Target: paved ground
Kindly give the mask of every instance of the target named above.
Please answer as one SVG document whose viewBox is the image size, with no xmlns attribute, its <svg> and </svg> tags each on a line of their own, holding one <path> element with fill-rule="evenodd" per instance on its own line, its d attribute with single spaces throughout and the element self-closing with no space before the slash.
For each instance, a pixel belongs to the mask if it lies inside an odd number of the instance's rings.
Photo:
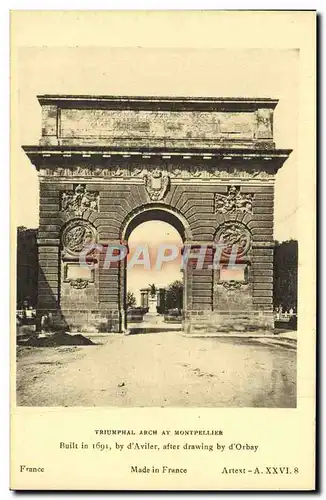
<svg viewBox="0 0 326 500">
<path fill-rule="evenodd" d="M 181 331 L 183 330 L 181 322 L 164 322 L 164 316 L 160 314 L 151 313 L 147 313 L 143 318 L 143 322 L 128 322 L 128 329 L 131 333 L 149 333 L 170 331 L 172 330 L 177 331 Z"/>
<path fill-rule="evenodd" d="M 257 339 L 213 338 L 188 338 L 175 331 L 154 332 L 145 334 L 125 335 L 112 335 L 91 338 L 98 345 L 82 347 L 63 347 L 49 348 L 19 347 L 17 367 L 17 404 L 29 406 L 118 406 L 131 407 L 135 406 L 230 407 L 296 407 L 296 350 L 290 346 L 286 347 L 267 341 L 262 342 Z"/>
</svg>

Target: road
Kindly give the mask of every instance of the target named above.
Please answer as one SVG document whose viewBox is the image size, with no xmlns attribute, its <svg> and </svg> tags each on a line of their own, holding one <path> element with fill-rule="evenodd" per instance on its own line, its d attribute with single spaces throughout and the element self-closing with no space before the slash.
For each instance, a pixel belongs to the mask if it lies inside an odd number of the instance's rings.
<svg viewBox="0 0 326 500">
<path fill-rule="evenodd" d="M 17 404 L 29 406 L 64 406 L 167 407 L 296 407 L 296 350 L 244 338 L 200 338 L 186 337 L 173 330 L 130 335 L 111 335 L 92 338 L 96 345 L 90 346 L 44 348 L 28 347 L 19 347 L 17 365 Z"/>
</svg>

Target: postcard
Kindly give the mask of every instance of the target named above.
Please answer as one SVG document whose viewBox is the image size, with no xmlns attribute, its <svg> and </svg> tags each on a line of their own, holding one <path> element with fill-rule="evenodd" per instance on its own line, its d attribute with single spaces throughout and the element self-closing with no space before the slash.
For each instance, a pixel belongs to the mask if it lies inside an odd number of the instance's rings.
<svg viewBox="0 0 326 500">
<path fill-rule="evenodd" d="M 315 93 L 316 71 L 316 11 L 17 11 L 11 11 L 11 284 L 11 490 L 191 491 L 256 490 L 315 490 L 315 408 L 316 278 L 315 274 L 316 118 Z"/>
</svg>

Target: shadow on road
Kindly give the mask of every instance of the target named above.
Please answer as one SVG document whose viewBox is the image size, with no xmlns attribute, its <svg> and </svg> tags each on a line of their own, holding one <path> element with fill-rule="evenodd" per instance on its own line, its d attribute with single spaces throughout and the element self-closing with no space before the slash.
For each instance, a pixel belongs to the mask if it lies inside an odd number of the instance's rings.
<svg viewBox="0 0 326 500">
<path fill-rule="evenodd" d="M 32 336 L 26 339 L 22 339 L 17 343 L 21 346 L 40 347 L 45 347 L 70 346 L 82 346 L 97 345 L 93 341 L 86 337 L 80 334 L 72 335 L 62 332 L 58 332 L 49 335 L 43 336 Z"/>
<path fill-rule="evenodd" d="M 128 334 L 130 335 L 141 334 L 162 333 L 167 332 L 171 332 L 172 328 L 156 327 L 133 327 L 128 330 Z M 173 331 L 182 331 L 183 329 L 181 326 L 177 328 L 173 328 Z"/>
</svg>

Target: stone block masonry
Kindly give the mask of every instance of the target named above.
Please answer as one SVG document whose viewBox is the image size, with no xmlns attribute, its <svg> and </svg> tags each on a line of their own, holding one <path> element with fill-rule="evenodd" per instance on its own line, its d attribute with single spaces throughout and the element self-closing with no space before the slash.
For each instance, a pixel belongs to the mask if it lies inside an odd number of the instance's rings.
<svg viewBox="0 0 326 500">
<path fill-rule="evenodd" d="M 38 146 L 24 146 L 24 150 L 38 171 L 40 187 L 40 223 L 38 235 L 39 265 L 38 288 L 38 315 L 51 311 L 56 325 L 74 331 L 124 332 L 126 328 L 126 269 L 124 261 L 108 269 L 103 266 L 104 253 L 95 252 L 88 257 L 95 266 L 94 270 L 83 269 L 77 264 L 80 253 L 87 244 L 100 244 L 104 247 L 128 240 L 131 231 L 139 224 L 148 220 L 162 220 L 171 224 L 179 231 L 184 243 L 195 252 L 203 245 L 207 247 L 207 265 L 200 269 L 190 262 L 184 272 L 184 328 L 186 333 L 243 331 L 273 327 L 273 243 L 274 181 L 278 170 L 290 155 L 290 150 L 277 149 L 273 140 L 273 113 L 278 101 L 270 99 L 175 98 L 164 97 L 56 96 L 38 96 L 42 109 L 42 135 Z M 236 275 L 224 268 L 228 260 L 227 249 L 222 261 L 222 269 L 209 269 L 221 240 L 229 251 L 233 244 L 239 247 L 237 262 L 242 268 Z"/>
</svg>

